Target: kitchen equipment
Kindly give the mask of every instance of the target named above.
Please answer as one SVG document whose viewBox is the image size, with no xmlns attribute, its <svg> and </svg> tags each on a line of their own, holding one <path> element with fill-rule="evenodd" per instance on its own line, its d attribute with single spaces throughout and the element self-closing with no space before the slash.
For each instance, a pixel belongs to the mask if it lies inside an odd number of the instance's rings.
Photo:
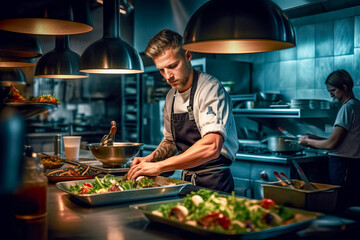
<svg viewBox="0 0 360 240">
<path fill-rule="evenodd" d="M 287 186 L 291 188 L 295 188 L 292 184 L 291 180 L 287 177 L 285 173 L 281 172 L 280 173 L 280 177 L 287 185 Z"/>
<path fill-rule="evenodd" d="M 279 132 L 280 131 L 287 137 L 293 138 L 297 138 L 296 137 L 284 129 L 280 126 L 278 128 Z"/>
<path fill-rule="evenodd" d="M 158 177 L 153 177 L 154 182 L 160 185 L 164 185 L 167 183 L 175 183 L 175 185 L 156 187 L 137 189 L 122 191 L 109 192 L 105 193 L 93 194 L 74 194 L 67 190 L 69 187 L 76 184 L 81 185 L 87 182 L 91 183 L 95 180 L 85 180 L 75 181 L 59 182 L 55 185 L 61 190 L 67 193 L 81 202 L 87 205 L 92 206 L 115 204 L 124 202 L 128 202 L 137 201 L 141 200 L 174 196 L 178 195 L 179 193 L 185 186 L 191 184 L 185 181 L 168 178 L 160 176 L 156 176 Z"/>
<path fill-rule="evenodd" d="M 275 201 L 276 204 L 280 204 L 286 206 L 304 209 L 312 211 L 331 212 L 335 210 L 338 195 L 338 191 L 341 186 L 323 184 L 317 183 L 311 183 L 318 188 L 315 191 L 295 188 L 292 189 L 287 187 L 283 187 L 280 183 L 276 182 L 270 182 L 262 184 L 264 198 L 269 198 Z M 304 185 L 303 181 L 293 179 L 292 181 L 293 185 L 298 186 Z"/>
<path fill-rule="evenodd" d="M 300 178 L 305 182 L 304 189 L 309 190 L 317 190 L 317 187 L 310 183 L 308 179 L 302 169 L 296 161 L 297 160 L 292 160 L 292 162 L 296 169 L 299 174 Z"/>
<path fill-rule="evenodd" d="M 57 155 L 61 155 L 63 151 L 63 142 L 62 135 L 60 134 L 55 134 L 54 137 L 54 154 Z"/>
<path fill-rule="evenodd" d="M 270 136 L 265 139 L 261 141 L 266 142 L 267 140 L 268 148 L 271 152 L 282 153 L 293 153 L 301 151 L 305 148 L 303 147 L 297 143 L 297 138 L 286 137 L 280 136 Z"/>
<path fill-rule="evenodd" d="M 311 224 L 312 221 L 323 214 L 315 212 L 310 212 L 299 209 L 291 209 L 291 211 L 299 216 L 301 220 L 297 222 L 292 223 L 285 225 L 273 227 L 269 228 L 265 230 L 250 232 L 239 233 L 223 232 L 202 228 L 188 224 L 172 219 L 163 217 L 153 213 L 153 211 L 159 209 L 161 205 L 167 204 L 165 205 L 171 204 L 175 205 L 185 200 L 182 199 L 177 199 L 173 200 L 169 200 L 156 202 L 137 204 L 135 205 L 130 205 L 130 208 L 133 208 L 143 212 L 147 219 L 151 222 L 160 223 L 177 228 L 183 230 L 194 233 L 202 237 L 201 239 L 205 236 L 211 239 L 234 239 L 232 238 L 246 240 L 255 239 L 259 240 L 260 239 L 274 238 L 274 237 L 289 233 L 298 231 L 307 227 Z"/>
<path fill-rule="evenodd" d="M 287 186 L 288 184 L 284 181 L 283 180 L 280 176 L 278 172 L 276 171 L 273 172 L 275 176 L 279 181 L 282 186 Z"/>
<path fill-rule="evenodd" d="M 261 100 L 271 102 L 277 102 L 281 100 L 282 100 L 282 96 L 281 94 L 271 93 L 264 92 L 260 92 L 258 93 Z"/>
<path fill-rule="evenodd" d="M 103 146 L 99 143 L 88 144 L 88 147 L 93 156 L 98 160 L 103 163 L 104 167 L 118 167 L 125 164 L 129 161 L 136 155 L 137 155 L 143 143 L 123 142 L 114 142 L 114 146 Z"/>
<path fill-rule="evenodd" d="M 245 101 L 244 105 L 246 109 L 261 108 L 268 108 L 270 106 L 271 102 L 265 101 Z"/>
<path fill-rule="evenodd" d="M 115 121 L 111 121 L 111 128 L 109 134 L 103 136 L 103 137 L 100 142 L 102 146 L 112 146 L 114 141 L 115 141 L 115 134 L 117 129 L 116 127 L 116 123 Z"/>
</svg>

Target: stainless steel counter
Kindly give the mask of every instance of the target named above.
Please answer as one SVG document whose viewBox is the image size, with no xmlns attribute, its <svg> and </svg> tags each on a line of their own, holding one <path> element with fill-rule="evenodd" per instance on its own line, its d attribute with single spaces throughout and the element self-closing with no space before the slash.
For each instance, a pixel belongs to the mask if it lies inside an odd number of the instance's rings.
<svg viewBox="0 0 360 240">
<path fill-rule="evenodd" d="M 209 237 L 196 236 L 169 226 L 148 222 L 142 213 L 128 207 L 130 204 L 120 204 L 90 208 L 78 204 L 72 201 L 67 194 L 58 190 L 54 184 L 49 184 L 47 195 L 47 217 L 40 219 L 26 222 L 17 220 L 16 225 L 16 234 L 10 239 L 34 239 L 38 240 L 47 239 L 72 239 L 70 240 L 83 239 L 89 240 L 96 239 L 118 240 L 121 239 L 145 239 L 149 240 L 170 239 L 209 239 Z M 349 237 L 359 233 L 359 224 L 352 220 L 331 216 L 325 216 L 324 219 L 315 222 L 312 226 L 305 230 L 295 233 L 289 234 L 276 238 L 277 240 L 294 239 L 313 239 L 314 235 L 318 239 L 359 239 Z M 193 190 L 198 190 L 193 186 L 189 186 L 182 191 L 181 196 Z M 163 198 L 163 200 L 174 199 L 179 197 Z"/>
</svg>

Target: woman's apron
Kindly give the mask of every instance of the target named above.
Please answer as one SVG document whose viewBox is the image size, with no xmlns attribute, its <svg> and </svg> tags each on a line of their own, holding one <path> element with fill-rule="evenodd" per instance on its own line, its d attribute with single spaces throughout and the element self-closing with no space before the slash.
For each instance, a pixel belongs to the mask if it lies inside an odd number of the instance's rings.
<svg viewBox="0 0 360 240">
<path fill-rule="evenodd" d="M 221 154 L 217 159 L 213 159 L 199 166 L 189 169 L 184 169 L 182 173 L 182 179 L 193 183 L 191 184 L 226 192 L 230 192 L 234 190 L 234 184 L 231 172 L 229 167 L 232 161 Z M 189 101 L 188 112 L 175 114 L 174 111 L 175 94 L 173 100 L 171 114 L 171 122 L 172 134 L 179 154 L 184 152 L 196 142 L 201 139 L 201 135 L 198 129 L 194 118 L 193 109 L 193 101 L 197 86 L 199 72 L 193 69 L 193 81 Z"/>
</svg>

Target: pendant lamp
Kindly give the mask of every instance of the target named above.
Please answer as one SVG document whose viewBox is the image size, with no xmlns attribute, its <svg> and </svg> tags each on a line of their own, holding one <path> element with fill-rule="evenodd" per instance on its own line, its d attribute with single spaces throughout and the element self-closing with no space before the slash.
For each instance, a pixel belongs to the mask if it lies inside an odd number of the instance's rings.
<svg viewBox="0 0 360 240">
<path fill-rule="evenodd" d="M 291 23 L 279 7 L 270 0 L 253 0 L 249 1 L 235 0 L 210 0 L 200 7 L 191 17 L 184 31 L 184 49 L 196 52 L 222 54 L 253 53 L 271 51 L 289 48 L 295 46 L 295 34 Z"/>
<path fill-rule="evenodd" d="M 40 57 L 42 54 L 42 50 L 38 39 L 34 36 L 27 34 L 23 34 L 15 33 L 4 31 L 0 31 L 0 56 L 7 57 L 33 58 Z"/>
<path fill-rule="evenodd" d="M 74 52 L 69 49 L 69 36 L 67 35 L 65 36 L 56 36 L 55 43 L 55 49 L 47 53 L 42 57 L 39 60 L 35 70 L 35 76 L 45 78 L 67 79 L 82 78 L 87 78 L 88 76 L 84 73 L 80 73 L 78 70 L 78 66 L 80 58 L 80 55 Z"/>
<path fill-rule="evenodd" d="M 14 11 L 19 7 L 15 5 L 16 1 L 8 3 L 9 8 L 3 7 L 0 16 L 0 29 L 13 32 L 42 35 L 64 35 L 85 33 L 90 31 L 93 29 L 91 15 L 89 5 L 87 0 L 52 0 L 47 2 L 46 0 L 44 4 L 37 4 L 36 1 L 21 1 L 23 11 Z"/>
<path fill-rule="evenodd" d="M 7 67 L 31 67 L 36 65 L 35 60 L 35 58 L 26 58 L 8 57 L 4 57 L 0 56 L 0 68 Z"/>
<path fill-rule="evenodd" d="M 103 38 L 93 43 L 87 47 L 81 56 L 79 66 L 79 71 L 89 73 L 120 74 L 131 74 L 140 73 L 144 71 L 143 63 L 137 51 L 130 45 L 120 38 L 120 25 L 119 0 L 103 0 Z"/>
<path fill-rule="evenodd" d="M 24 72 L 19 68 L 0 68 L 0 86 L 6 86 L 8 87 L 12 85 L 25 85 L 26 83 L 26 78 Z"/>
</svg>

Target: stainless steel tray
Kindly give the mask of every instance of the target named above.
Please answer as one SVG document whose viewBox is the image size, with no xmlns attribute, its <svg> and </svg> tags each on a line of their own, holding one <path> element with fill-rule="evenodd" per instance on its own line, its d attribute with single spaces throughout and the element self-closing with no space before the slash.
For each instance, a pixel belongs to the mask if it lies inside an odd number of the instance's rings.
<svg viewBox="0 0 360 240">
<path fill-rule="evenodd" d="M 119 203 L 136 201 L 148 199 L 159 198 L 163 197 L 176 196 L 181 191 L 183 187 L 190 184 L 189 182 L 158 176 L 153 178 L 155 182 L 161 185 L 171 182 L 176 184 L 176 185 L 157 187 L 138 189 L 122 191 L 111 192 L 95 194 L 75 194 L 71 193 L 68 189 L 70 185 L 81 184 L 87 182 L 92 182 L 95 180 L 87 180 L 73 181 L 59 182 L 55 185 L 61 190 L 67 193 L 72 197 L 87 205 L 91 206 L 95 206 L 113 204 Z M 120 179 L 123 177 L 119 177 Z"/>
<path fill-rule="evenodd" d="M 298 231 L 307 228 L 311 223 L 311 222 L 323 214 L 316 212 L 312 212 L 299 209 L 290 208 L 295 214 L 299 213 L 305 215 L 307 220 L 302 221 L 282 226 L 279 226 L 264 230 L 255 232 L 242 233 L 236 234 L 231 234 L 221 233 L 205 229 L 195 226 L 190 225 L 174 220 L 162 217 L 152 214 L 152 211 L 158 209 L 161 205 L 166 204 L 176 204 L 183 201 L 183 199 L 177 199 L 173 200 L 168 200 L 156 202 L 140 204 L 130 205 L 129 207 L 136 209 L 143 212 L 147 219 L 152 222 L 155 222 L 167 225 L 197 234 L 202 235 L 214 237 L 229 237 L 239 239 L 249 240 L 254 239 L 264 239 L 273 237 Z"/>
</svg>

